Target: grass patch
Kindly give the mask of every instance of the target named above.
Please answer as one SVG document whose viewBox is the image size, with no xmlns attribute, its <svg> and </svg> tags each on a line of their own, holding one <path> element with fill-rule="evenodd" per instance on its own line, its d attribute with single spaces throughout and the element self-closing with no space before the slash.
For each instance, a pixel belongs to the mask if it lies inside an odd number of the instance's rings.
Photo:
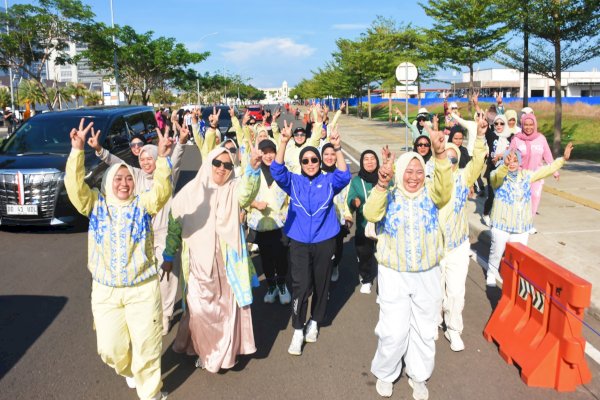
<svg viewBox="0 0 600 400">
<path fill-rule="evenodd" d="M 563 148 L 571 140 L 575 146 L 572 156 L 573 159 L 585 159 L 600 162 L 600 133 L 598 129 L 600 122 L 600 106 L 594 106 L 582 103 L 563 104 L 562 136 L 561 141 Z M 538 130 L 546 136 L 548 143 L 552 146 L 554 126 L 554 102 L 538 102 L 530 105 L 534 110 L 538 121 Z M 388 121 L 388 102 L 372 106 L 372 117 L 377 120 Z M 430 104 L 426 107 L 430 113 L 434 113 L 440 115 L 440 127 L 444 126 L 443 111 L 443 103 Z M 505 103 L 505 109 L 513 109 L 519 111 L 522 107 L 522 103 L 518 101 Z M 460 111 L 463 118 L 470 119 L 467 104 L 462 102 Z M 418 107 L 409 104 L 409 120 L 416 118 Z M 404 102 L 393 102 L 392 108 L 397 107 L 404 113 L 405 107 Z M 357 107 L 350 107 L 350 114 L 357 115 Z M 368 118 L 368 110 L 365 102 L 363 117 Z M 484 109 L 488 108 L 492 103 L 481 103 L 480 106 Z"/>
</svg>

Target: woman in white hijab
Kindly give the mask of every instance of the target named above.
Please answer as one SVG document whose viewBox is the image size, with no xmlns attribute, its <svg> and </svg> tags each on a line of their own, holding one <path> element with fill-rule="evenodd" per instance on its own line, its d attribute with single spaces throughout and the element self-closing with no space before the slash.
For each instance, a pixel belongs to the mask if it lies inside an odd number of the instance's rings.
<svg viewBox="0 0 600 400">
<path fill-rule="evenodd" d="M 391 397 L 393 389 L 393 383 L 400 375 L 404 363 L 409 385 L 413 388 L 413 399 L 428 399 L 426 383 L 433 371 L 435 354 L 435 337 L 441 304 L 441 273 L 439 265 L 443 255 L 443 245 L 438 212 L 450 199 L 453 182 L 450 163 L 447 158 L 444 133 L 431 130 L 431 140 L 434 153 L 434 171 L 431 179 L 425 179 L 425 164 L 419 153 L 407 152 L 400 157 L 393 168 L 393 157 L 385 148 L 383 154 L 384 165 L 380 168 L 378 182 L 365 203 L 363 211 L 366 220 L 376 223 L 378 274 L 378 303 L 380 307 L 379 321 L 374 331 L 378 337 L 378 345 L 370 370 L 377 378 L 376 390 L 382 397 Z M 395 175 L 393 188 L 388 188 L 390 182 Z"/>
<path fill-rule="evenodd" d="M 189 309 L 189 328 L 194 349 L 199 357 L 196 365 L 214 373 L 234 366 L 238 355 L 256 352 L 253 333 L 250 305 L 253 301 L 252 288 L 258 286 L 257 276 L 247 251 L 245 239 L 239 219 L 241 209 L 249 206 L 259 191 L 261 154 L 254 146 L 245 172 L 241 178 L 235 177 L 233 157 L 225 147 L 218 147 L 208 154 L 195 178 L 183 187 L 173 200 L 163 268 L 168 275 L 171 265 L 169 261 L 182 246 L 182 259 L 188 260 L 189 276 L 187 284 L 187 305 Z"/>
</svg>

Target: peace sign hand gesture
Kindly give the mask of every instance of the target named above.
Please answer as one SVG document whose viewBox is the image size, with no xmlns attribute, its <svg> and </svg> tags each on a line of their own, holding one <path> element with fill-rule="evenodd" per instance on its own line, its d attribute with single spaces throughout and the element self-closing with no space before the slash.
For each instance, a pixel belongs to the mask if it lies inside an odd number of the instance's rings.
<svg viewBox="0 0 600 400">
<path fill-rule="evenodd" d="M 99 137 L 101 133 L 101 131 L 100 130 L 96 132 L 94 130 L 92 126 L 91 131 L 91 135 L 89 139 L 87 141 L 88 145 L 92 148 L 98 153 L 100 153 L 102 149 L 102 147 L 99 142 Z"/>
<path fill-rule="evenodd" d="M 392 180 L 394 172 L 393 171 L 393 166 L 395 158 L 394 154 L 390 152 L 387 144 L 382 150 L 382 156 L 384 160 L 382 165 L 379 169 L 378 174 L 378 185 L 382 188 L 387 188 Z"/>
<path fill-rule="evenodd" d="M 79 129 L 74 128 L 71 130 L 70 135 L 71 140 L 72 148 L 79 150 L 83 150 L 86 141 L 86 137 L 93 125 L 93 122 L 91 122 L 86 126 L 84 127 L 85 122 L 85 118 L 80 119 Z"/>
<path fill-rule="evenodd" d="M 284 146 L 288 143 L 292 136 L 292 130 L 293 124 L 294 123 L 290 122 L 289 126 L 286 120 L 284 120 L 284 128 L 281 132 L 280 140 L 282 144 Z"/>
<path fill-rule="evenodd" d="M 214 129 L 217 128 L 220 114 L 221 113 L 221 109 L 218 109 L 217 111 L 216 107 L 213 107 L 213 112 L 210 116 L 209 114 L 209 121 L 210 127 Z"/>
<path fill-rule="evenodd" d="M 263 155 L 262 151 L 258 149 L 257 145 L 252 145 L 251 147 L 250 162 L 251 167 L 255 170 L 259 167 L 262 161 L 262 157 Z"/>
<path fill-rule="evenodd" d="M 157 132 L 159 140 L 158 143 L 158 155 L 162 157 L 167 157 L 171 152 L 173 143 L 171 139 L 166 135 L 161 134 L 160 132 L 161 131 Z"/>
<path fill-rule="evenodd" d="M 478 129 L 477 130 L 477 136 L 480 137 L 484 137 L 487 131 L 488 127 L 488 123 L 485 117 L 486 112 L 487 114 L 487 109 L 485 112 L 479 113 L 477 115 L 477 121 L 476 119 Z"/>
</svg>

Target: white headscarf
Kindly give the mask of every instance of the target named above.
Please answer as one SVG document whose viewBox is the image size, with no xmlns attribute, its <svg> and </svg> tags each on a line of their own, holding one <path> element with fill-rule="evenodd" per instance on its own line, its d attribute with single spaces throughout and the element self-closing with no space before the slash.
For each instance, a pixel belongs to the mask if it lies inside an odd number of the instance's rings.
<svg viewBox="0 0 600 400">
<path fill-rule="evenodd" d="M 417 159 L 425 171 L 425 163 L 421 155 L 416 152 L 407 152 L 402 154 L 395 163 L 395 169 L 394 173 L 395 187 L 402 192 L 402 194 L 409 198 L 414 198 L 418 196 L 422 191 L 424 186 L 424 180 L 422 186 L 416 192 L 412 193 L 408 192 L 404 187 L 403 176 L 409 164 L 413 159 Z"/>
</svg>

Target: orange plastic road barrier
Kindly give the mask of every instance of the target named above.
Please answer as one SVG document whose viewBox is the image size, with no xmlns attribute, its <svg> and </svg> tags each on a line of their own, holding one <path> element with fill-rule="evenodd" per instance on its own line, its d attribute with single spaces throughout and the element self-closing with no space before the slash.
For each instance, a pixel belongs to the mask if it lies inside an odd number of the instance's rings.
<svg viewBox="0 0 600 400">
<path fill-rule="evenodd" d="M 577 386 L 591 381 L 591 375 L 584 355 L 585 343 L 582 333 L 584 310 L 590 305 L 591 295 L 591 284 L 524 245 L 517 243 L 507 243 L 505 254 L 502 260 L 500 273 L 503 279 L 502 296 L 483 332 L 485 338 L 498 344 L 501 357 L 509 364 L 517 364 L 521 369 L 521 377 L 528 386 L 554 388 L 559 391 L 574 391 Z"/>
</svg>

